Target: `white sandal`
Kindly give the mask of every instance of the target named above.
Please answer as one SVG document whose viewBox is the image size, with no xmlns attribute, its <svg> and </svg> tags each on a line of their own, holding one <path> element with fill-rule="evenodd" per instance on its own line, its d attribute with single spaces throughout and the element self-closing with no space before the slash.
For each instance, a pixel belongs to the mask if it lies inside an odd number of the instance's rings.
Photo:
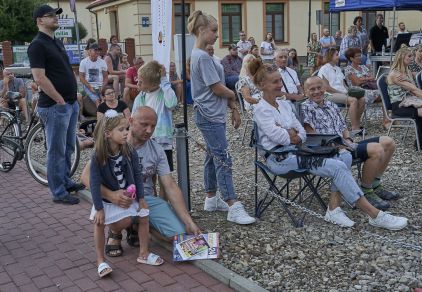
<svg viewBox="0 0 422 292">
<path fill-rule="evenodd" d="M 138 263 L 150 265 L 157 266 L 162 265 L 164 262 L 164 260 L 159 256 L 155 254 L 151 253 L 150 252 L 147 258 L 148 259 L 141 258 L 143 257 L 138 257 L 137 260 Z"/>
<path fill-rule="evenodd" d="M 97 271 L 100 278 L 101 278 L 111 273 L 112 272 L 112 268 L 105 262 L 103 262 L 98 266 L 98 270 Z"/>
</svg>

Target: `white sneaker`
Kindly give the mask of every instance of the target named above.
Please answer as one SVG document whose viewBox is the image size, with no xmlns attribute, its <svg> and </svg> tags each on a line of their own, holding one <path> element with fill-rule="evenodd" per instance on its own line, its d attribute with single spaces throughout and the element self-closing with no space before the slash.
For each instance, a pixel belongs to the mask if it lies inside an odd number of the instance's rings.
<svg viewBox="0 0 422 292">
<path fill-rule="evenodd" d="M 380 211 L 377 217 L 373 219 L 369 217 L 369 224 L 376 227 L 379 227 L 391 230 L 400 230 L 406 227 L 408 223 L 408 219 L 404 217 L 396 216 L 394 216 L 386 212 Z"/>
<path fill-rule="evenodd" d="M 339 207 L 338 207 L 333 210 L 329 210 L 327 207 L 327 211 L 325 216 L 324 219 L 329 222 L 333 222 L 343 227 L 352 227 L 355 223 L 355 222 L 348 218 L 344 211 Z"/>
<path fill-rule="evenodd" d="M 221 198 L 217 193 L 214 197 L 208 198 L 210 197 L 206 197 L 204 205 L 204 210 L 207 211 L 222 211 L 227 212 L 229 209 L 229 207 L 227 203 L 223 200 Z"/>
<path fill-rule="evenodd" d="M 227 215 L 227 219 L 228 221 L 243 225 L 255 223 L 256 219 L 248 215 L 243 206 L 240 202 L 236 202 L 231 206 L 230 205 L 229 210 Z"/>
</svg>

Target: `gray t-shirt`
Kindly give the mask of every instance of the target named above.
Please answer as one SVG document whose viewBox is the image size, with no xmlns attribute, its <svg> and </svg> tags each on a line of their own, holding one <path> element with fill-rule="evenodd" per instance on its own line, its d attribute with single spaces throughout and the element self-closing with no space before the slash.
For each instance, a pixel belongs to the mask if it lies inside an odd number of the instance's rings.
<svg viewBox="0 0 422 292">
<path fill-rule="evenodd" d="M 191 55 L 191 67 L 190 65 L 191 87 L 192 96 L 194 103 L 194 108 L 210 122 L 222 123 L 226 123 L 227 103 L 227 98 L 221 97 L 214 94 L 210 87 L 212 85 L 220 82 L 225 86 L 224 70 L 221 64 L 217 62 L 206 52 L 198 48 L 194 48 Z"/>
<path fill-rule="evenodd" d="M 167 159 L 164 150 L 158 143 L 151 139 L 150 139 L 144 144 L 136 149 L 142 169 L 142 173 L 144 180 L 144 195 L 154 195 L 153 183 L 152 179 L 154 175 L 163 176 L 171 173 L 170 171 Z"/>
<path fill-rule="evenodd" d="M 19 89 L 24 87 L 24 83 L 22 79 L 20 78 L 14 78 L 11 83 L 9 80 L 9 91 L 18 92 L 19 92 Z M 4 82 L 3 80 L 0 80 L 0 91 L 3 90 Z"/>
</svg>

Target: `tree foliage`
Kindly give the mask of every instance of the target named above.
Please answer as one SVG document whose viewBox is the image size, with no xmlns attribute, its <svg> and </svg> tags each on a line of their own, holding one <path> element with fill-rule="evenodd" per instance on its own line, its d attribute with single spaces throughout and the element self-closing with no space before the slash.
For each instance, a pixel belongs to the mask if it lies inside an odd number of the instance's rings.
<svg viewBox="0 0 422 292">
<path fill-rule="evenodd" d="M 83 24 L 79 22 L 78 21 L 79 33 L 79 38 L 80 40 L 84 39 L 87 35 L 87 30 Z M 72 32 L 72 42 L 75 43 L 76 43 L 77 40 L 76 35 L 76 31 L 75 27 L 77 26 L 75 26 L 71 28 Z"/>
<path fill-rule="evenodd" d="M 0 0 L 0 41 L 10 40 L 15 44 L 21 44 L 25 42 L 30 42 L 38 31 L 33 18 L 33 9 L 45 1 L 41 0 Z"/>
</svg>

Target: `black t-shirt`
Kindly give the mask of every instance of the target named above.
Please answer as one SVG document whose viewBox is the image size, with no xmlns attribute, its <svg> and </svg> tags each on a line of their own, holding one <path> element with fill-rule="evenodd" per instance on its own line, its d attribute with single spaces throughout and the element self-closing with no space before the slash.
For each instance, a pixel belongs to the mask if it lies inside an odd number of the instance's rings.
<svg viewBox="0 0 422 292">
<path fill-rule="evenodd" d="M 67 103 L 72 103 L 76 101 L 77 97 L 77 83 L 65 49 L 63 44 L 60 40 L 54 39 L 42 32 L 38 32 L 28 48 L 28 55 L 31 68 L 45 69 L 46 76 L 52 83 L 54 87 L 62 96 Z M 38 107 L 49 107 L 56 104 L 54 100 L 41 91 L 39 96 Z"/>
<path fill-rule="evenodd" d="M 370 29 L 369 39 L 372 40 L 372 41 L 374 48 L 372 48 L 375 52 L 379 52 L 383 50 L 382 49 L 383 44 L 386 48 L 387 44 L 387 40 L 389 36 L 387 28 L 384 25 L 380 28 L 376 25 Z"/>
<path fill-rule="evenodd" d="M 104 114 L 107 110 L 112 109 L 118 112 L 119 113 L 123 113 L 123 111 L 127 108 L 128 108 L 126 103 L 120 100 L 118 100 L 118 104 L 117 104 L 116 108 L 111 108 L 105 103 L 107 102 L 103 102 L 98 106 L 97 111 Z"/>
</svg>

